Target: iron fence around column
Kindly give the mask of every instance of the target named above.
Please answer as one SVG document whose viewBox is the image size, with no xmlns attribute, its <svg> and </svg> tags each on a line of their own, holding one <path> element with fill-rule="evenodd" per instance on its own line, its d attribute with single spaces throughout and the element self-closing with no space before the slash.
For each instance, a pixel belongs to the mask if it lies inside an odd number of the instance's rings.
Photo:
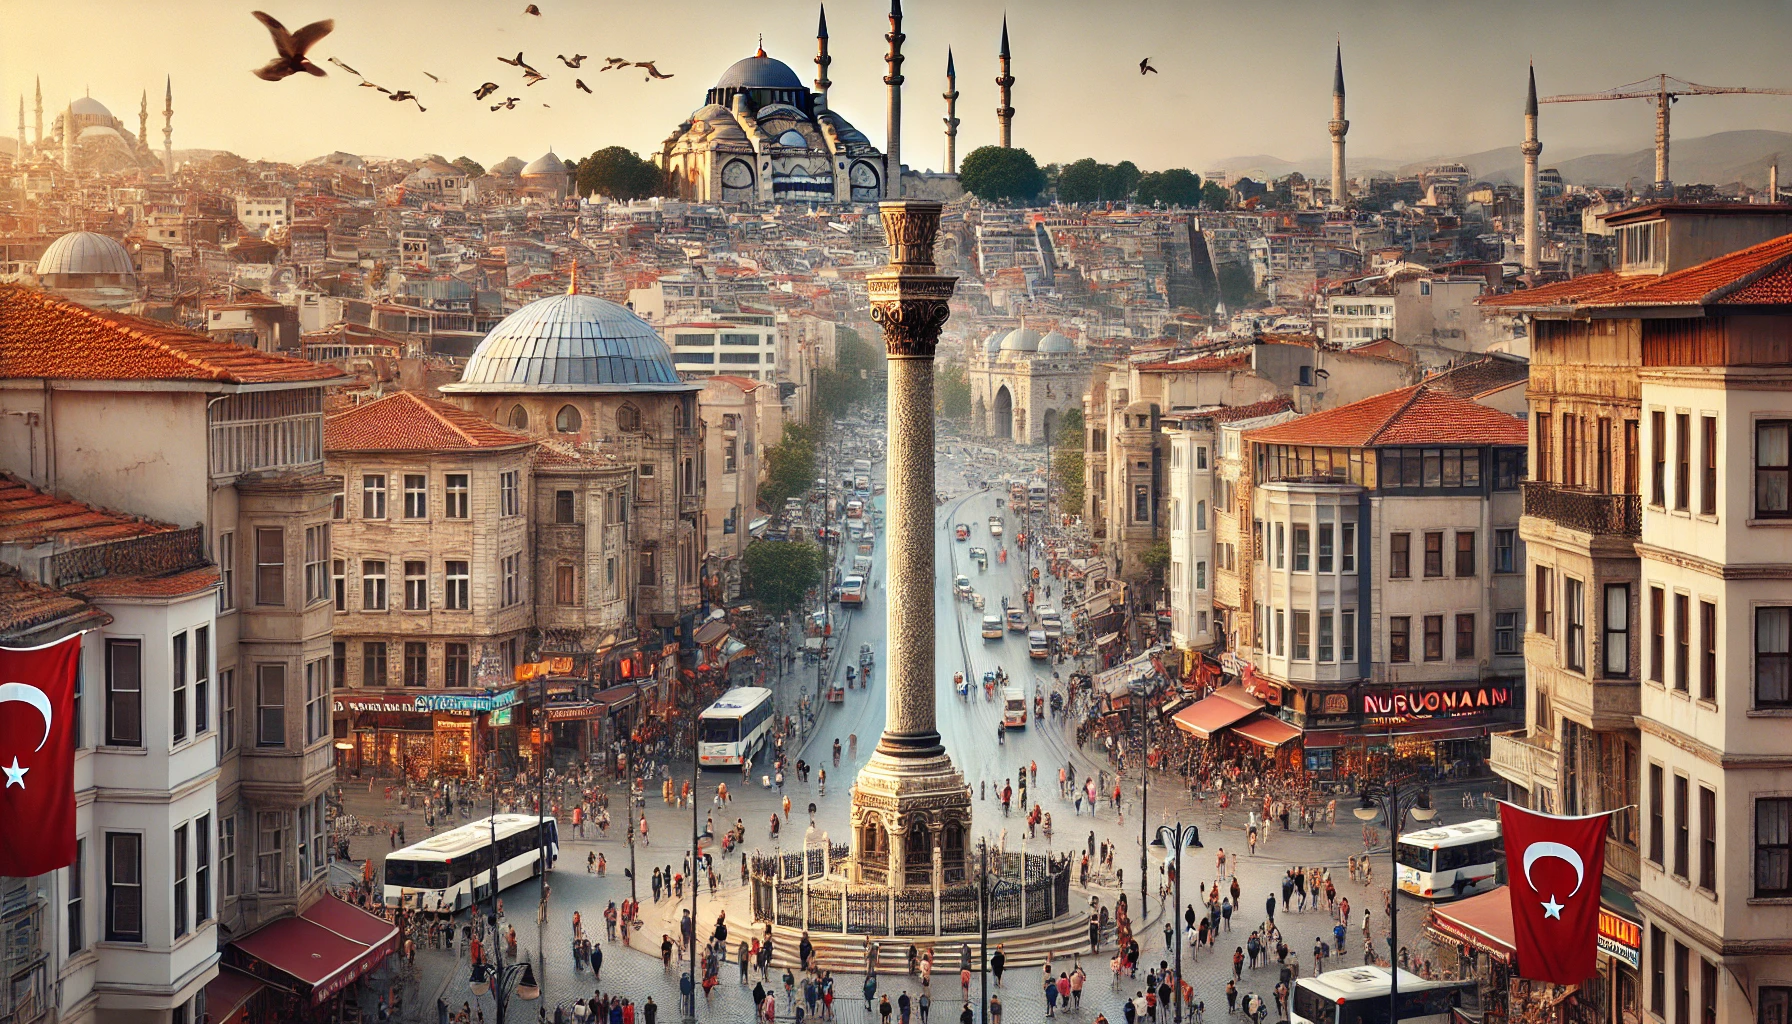
<svg viewBox="0 0 1792 1024">
<path fill-rule="evenodd" d="M 843 845 L 828 849 L 758 857 L 750 861 L 754 920 L 824 934 L 915 937 L 972 935 L 980 931 L 980 887 L 975 884 L 948 884 L 936 891 L 931 885 L 892 888 L 873 883 L 850 883 L 827 869 L 838 868 L 847 855 Z M 998 931 L 1043 923 L 1072 912 L 1070 860 L 1010 852 L 993 864 L 988 890 L 988 928 Z"/>
</svg>

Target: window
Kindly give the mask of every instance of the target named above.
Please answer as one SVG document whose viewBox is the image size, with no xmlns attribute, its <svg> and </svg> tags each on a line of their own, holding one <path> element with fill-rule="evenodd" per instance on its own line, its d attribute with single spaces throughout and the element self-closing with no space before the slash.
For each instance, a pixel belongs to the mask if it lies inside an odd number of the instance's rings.
<svg viewBox="0 0 1792 1024">
<path fill-rule="evenodd" d="M 1207 529 L 1207 502 L 1203 500 L 1196 502 L 1195 511 L 1195 522 L 1194 529 L 1197 531 L 1203 531 Z"/>
<path fill-rule="evenodd" d="M 216 550 L 221 579 L 221 587 L 219 593 L 219 611 L 227 611 L 235 607 L 234 580 L 234 532 L 224 532 L 219 534 Z"/>
<path fill-rule="evenodd" d="M 75 857 L 68 868 L 68 880 L 65 907 L 66 930 L 68 937 L 68 955 L 72 957 L 86 947 L 85 938 L 84 902 L 85 880 L 85 837 L 76 839 Z"/>
<path fill-rule="evenodd" d="M 632 432 L 639 431 L 641 427 L 641 419 L 639 410 L 634 406 L 626 404 L 617 409 L 616 416 L 618 430 L 625 432 Z"/>
<path fill-rule="evenodd" d="M 1287 652 L 1286 643 L 1286 619 L 1284 610 L 1276 609 L 1273 614 L 1274 638 L 1274 649 L 1273 653 L 1277 656 L 1285 656 Z"/>
<path fill-rule="evenodd" d="M 1630 590 L 1628 584 L 1607 584 L 1604 588 L 1604 601 L 1602 615 L 1603 638 L 1602 645 L 1604 675 L 1609 678 L 1629 678 L 1629 604 Z"/>
<path fill-rule="evenodd" d="M 508 471 L 500 473 L 500 515 L 508 517 L 520 514 L 519 486 L 520 476 L 519 471 Z"/>
<path fill-rule="evenodd" d="M 1673 853 L 1672 874 L 1682 879 L 1688 878 L 1689 864 L 1690 823 L 1689 780 L 1684 775 L 1675 774 L 1673 781 L 1673 812 L 1675 816 L 1675 824 L 1673 828 Z"/>
<path fill-rule="evenodd" d="M 222 749 L 226 752 L 236 749 L 237 743 L 236 698 L 233 669 L 220 669 L 219 676 L 221 708 L 220 712 Z"/>
<path fill-rule="evenodd" d="M 1650 1010 L 1658 1017 L 1666 1018 L 1665 992 L 1666 954 L 1666 936 L 1659 926 L 1650 924 L 1650 958 L 1651 968 L 1650 991 Z"/>
<path fill-rule="evenodd" d="M 1564 575 L 1563 600 L 1563 609 L 1566 628 L 1564 640 L 1564 657 L 1566 666 L 1573 671 L 1585 671 L 1585 644 L 1586 638 L 1584 596 L 1584 582 Z"/>
<path fill-rule="evenodd" d="M 330 726 L 329 683 L 330 661 L 327 657 L 305 663 L 306 694 L 305 699 L 305 740 L 308 745 L 325 738 L 329 734 Z"/>
<path fill-rule="evenodd" d="M 1340 523 L 1341 571 L 1346 574 L 1352 574 L 1356 572 L 1356 524 L 1352 522 Z"/>
<path fill-rule="evenodd" d="M 1685 511 L 1689 505 L 1691 431 L 1689 414 L 1677 413 L 1675 419 L 1676 435 L 1675 439 L 1676 455 L 1675 509 Z"/>
<path fill-rule="evenodd" d="M 387 644 L 382 641 L 367 641 L 362 643 L 363 667 L 361 685 L 368 688 L 383 687 L 387 684 Z"/>
<path fill-rule="evenodd" d="M 1541 482 L 1549 482 L 1551 478 L 1551 468 L 1553 464 L 1551 438 L 1551 421 L 1548 415 L 1537 415 L 1534 419 L 1536 458 L 1535 463 L 1536 479 Z"/>
<path fill-rule="evenodd" d="M 1439 615 L 1423 616 L 1424 640 L 1423 656 L 1425 661 L 1440 661 L 1443 657 L 1443 616 Z"/>
<path fill-rule="evenodd" d="M 108 941 L 135 943 L 143 941 L 142 902 L 142 836 L 136 833 L 108 832 L 106 836 L 106 937 Z"/>
<path fill-rule="evenodd" d="M 1306 572 L 1311 570 L 1311 541 L 1310 528 L 1305 525 L 1295 525 L 1293 530 L 1294 544 L 1294 570 L 1298 572 Z"/>
<path fill-rule="evenodd" d="M 1676 691 L 1687 692 L 1689 688 L 1690 632 L 1690 599 L 1688 595 L 1676 593 L 1673 598 L 1675 639 L 1673 687 Z"/>
<path fill-rule="evenodd" d="M 555 523 L 560 524 L 571 524 L 575 522 L 575 496 L 572 490 L 556 490 L 555 495 Z"/>
<path fill-rule="evenodd" d="M 331 505 L 331 519 L 335 521 L 341 521 L 346 519 L 346 495 L 342 492 L 337 492 L 332 496 Z"/>
<path fill-rule="evenodd" d="M 1410 578 L 1410 533 L 1395 533 L 1390 535 L 1389 578 Z"/>
<path fill-rule="evenodd" d="M 188 825 L 183 824 L 174 829 L 172 906 L 173 916 L 173 934 L 176 939 L 185 936 L 189 930 L 188 863 Z"/>
<path fill-rule="evenodd" d="M 362 608 L 368 611 L 382 611 L 387 609 L 387 585 L 386 564 L 385 560 L 363 559 L 362 564 L 363 587 Z"/>
<path fill-rule="evenodd" d="M 1700 626 L 1701 650 L 1699 699 L 1706 701 L 1715 702 L 1717 698 L 1717 606 L 1714 602 L 1700 601 Z"/>
<path fill-rule="evenodd" d="M 1148 485 L 1135 485 L 1134 490 L 1133 517 L 1136 522 L 1148 522 L 1150 518 L 1150 494 Z"/>
<path fill-rule="evenodd" d="M 521 601 L 520 572 L 520 554 L 512 554 L 501 558 L 501 582 L 502 606 L 508 607 Z"/>
<path fill-rule="evenodd" d="M 1207 563 L 1204 559 L 1196 561 L 1195 576 L 1195 589 L 1199 591 L 1205 591 L 1207 588 Z"/>
<path fill-rule="evenodd" d="M 1294 638 L 1294 652 L 1293 656 L 1295 660 L 1309 660 L 1311 656 L 1311 649 L 1310 645 L 1311 637 L 1311 613 L 1304 610 L 1297 610 L 1292 613 Z"/>
<path fill-rule="evenodd" d="M 517 430 L 527 430 L 529 423 L 529 417 L 525 408 L 519 404 L 513 407 L 510 411 L 508 422 L 510 427 Z"/>
<path fill-rule="evenodd" d="M 346 641 L 332 641 L 332 653 L 330 661 L 331 667 L 332 687 L 336 689 L 345 688 L 346 658 Z"/>
<path fill-rule="evenodd" d="M 325 823 L 324 797 L 320 795 L 313 800 L 312 819 L 315 825 L 311 839 L 312 853 L 311 877 L 326 874 L 328 866 L 325 850 L 327 834 Z"/>
<path fill-rule="evenodd" d="M 1639 494 L 1640 460 L 1640 424 L 1638 420 L 1625 420 L 1623 424 L 1624 468 L 1624 482 L 1622 494 Z"/>
<path fill-rule="evenodd" d="M 451 610 L 468 610 L 470 606 L 470 581 L 469 562 L 462 560 L 447 560 L 446 565 L 445 607 Z"/>
<path fill-rule="evenodd" d="M 171 669 L 172 705 L 172 743 L 177 745 L 186 741 L 188 710 L 187 669 L 189 638 L 187 633 L 183 632 L 172 636 Z"/>
<path fill-rule="evenodd" d="M 1518 652 L 1517 634 L 1519 613 L 1511 611 L 1495 612 L 1494 641 L 1494 651 L 1495 655 L 1506 654 L 1514 654 Z"/>
<path fill-rule="evenodd" d="M 1322 573 L 1330 573 L 1334 571 L 1335 559 L 1334 554 L 1334 525 L 1329 523 L 1323 523 L 1318 525 L 1318 571 Z"/>
<path fill-rule="evenodd" d="M 237 893 L 236 866 L 236 816 L 220 816 L 218 823 L 219 871 L 225 897 L 234 897 Z"/>
<path fill-rule="evenodd" d="M 1712 415 L 1701 416 L 1702 450 L 1700 500 L 1700 512 L 1705 515 L 1715 515 L 1717 511 L 1717 468 L 1718 446 L 1717 418 Z"/>
<path fill-rule="evenodd" d="M 422 474 L 404 474 L 403 485 L 404 518 L 412 520 L 428 519 L 427 475 Z"/>
<path fill-rule="evenodd" d="M 307 804 L 302 804 L 297 808 L 296 865 L 298 880 L 302 885 L 310 876 L 310 840 L 313 829 L 311 806 Z"/>
<path fill-rule="evenodd" d="M 1563 413 L 1561 417 L 1561 483 L 1568 487 L 1577 487 L 1582 483 L 1580 469 L 1583 456 L 1578 427 L 1580 422 L 1577 416 L 1570 413 Z"/>
<path fill-rule="evenodd" d="M 450 642 L 444 646 L 444 661 L 443 686 L 450 688 L 465 688 L 469 686 L 469 671 L 470 667 L 469 644 Z"/>
<path fill-rule="evenodd" d="M 276 893 L 282 890 L 285 819 L 283 812 L 264 812 L 258 812 L 257 873 L 257 892 Z"/>
<path fill-rule="evenodd" d="M 1667 450 L 1666 415 L 1664 411 L 1656 410 L 1650 412 L 1651 438 L 1651 504 L 1658 507 L 1666 507 L 1666 462 Z"/>
<path fill-rule="evenodd" d="M 1755 610 L 1755 705 L 1762 708 L 1792 706 L 1792 607 L 1762 607 Z"/>
<path fill-rule="evenodd" d="M 1340 660 L 1345 663 L 1355 662 L 1356 658 L 1356 620 L 1354 611 L 1347 610 L 1339 612 L 1340 653 Z"/>
<path fill-rule="evenodd" d="M 1611 494 L 1612 482 L 1612 464 L 1613 454 L 1612 419 L 1605 417 L 1597 419 L 1597 434 L 1595 448 L 1595 477 L 1591 484 L 1600 494 Z"/>
<path fill-rule="evenodd" d="M 1717 804 L 1715 790 L 1704 786 L 1699 786 L 1699 821 L 1700 835 L 1698 885 L 1709 891 L 1716 892 L 1717 820 Z"/>
<path fill-rule="evenodd" d="M 406 610 L 417 611 L 428 610 L 429 604 L 427 570 L 427 562 L 420 560 L 406 560 L 403 564 L 404 571 L 405 605 Z"/>
<path fill-rule="evenodd" d="M 1329 611 L 1321 611 L 1319 617 L 1318 662 L 1328 663 L 1334 660 L 1335 647 L 1334 642 L 1334 614 Z"/>
<path fill-rule="evenodd" d="M 404 646 L 403 684 L 408 687 L 423 687 L 427 685 L 428 646 L 425 642 L 407 641 Z"/>
<path fill-rule="evenodd" d="M 1674 1005 L 1673 1024 L 1693 1024 L 1689 1019 L 1690 1006 L 1689 949 L 1676 939 L 1673 943 L 1673 969 Z"/>
<path fill-rule="evenodd" d="M 1548 567 L 1536 566 L 1534 573 L 1533 627 L 1536 633 L 1553 637 L 1553 573 Z"/>
<path fill-rule="evenodd" d="M 386 476 L 382 474 L 364 474 L 362 486 L 362 519 L 379 520 L 386 518 L 387 500 Z"/>
<path fill-rule="evenodd" d="M 1718 989 L 1719 983 L 1717 966 L 1712 962 L 1700 957 L 1701 983 L 1701 1024 L 1717 1024 Z"/>
<path fill-rule="evenodd" d="M 1443 534 L 1439 532 L 1429 532 L 1424 535 L 1424 575 L 1428 578 L 1436 578 L 1443 576 Z"/>
<path fill-rule="evenodd" d="M 1276 569 L 1286 569 L 1287 542 L 1286 524 L 1278 522 L 1274 524 L 1274 565 Z"/>
<path fill-rule="evenodd" d="M 1649 810 L 1650 818 L 1648 859 L 1659 866 L 1664 864 L 1665 823 L 1664 818 L 1664 805 L 1665 801 L 1663 768 L 1658 764 L 1650 764 L 1649 769 Z"/>
<path fill-rule="evenodd" d="M 338 612 L 346 612 L 346 561 L 342 559 L 333 559 L 331 563 L 331 582 L 334 610 Z"/>
<path fill-rule="evenodd" d="M 1458 578 L 1471 578 L 1477 576 L 1476 561 L 1476 534 L 1472 532 L 1457 532 L 1455 536 L 1456 540 L 1455 567 L 1454 575 Z"/>
<path fill-rule="evenodd" d="M 445 492 L 444 517 L 451 519 L 469 519 L 470 494 L 469 475 L 464 473 L 452 473 L 445 476 Z"/>
<path fill-rule="evenodd" d="M 1792 798 L 1760 798 L 1755 801 L 1755 837 L 1754 898 L 1792 898 Z"/>
<path fill-rule="evenodd" d="M 141 708 L 142 684 L 141 641 L 133 639 L 107 639 L 106 647 L 106 744 L 110 746 L 139 747 L 143 745 Z"/>
<path fill-rule="evenodd" d="M 564 433 L 577 433 L 582 427 L 582 418 L 577 409 L 570 405 L 565 405 L 556 413 L 555 427 L 557 432 Z"/>
<path fill-rule="evenodd" d="M 194 890 L 195 901 L 194 922 L 201 925 L 211 919 L 213 899 L 211 872 L 211 814 L 205 814 L 195 819 L 194 832 L 195 851 L 194 856 Z"/>
<path fill-rule="evenodd" d="M 284 531 L 280 528 L 257 528 L 255 532 L 256 548 L 256 604 L 264 606 L 280 606 L 284 604 Z"/>
<path fill-rule="evenodd" d="M 1402 663 L 1410 662 L 1410 617 L 1406 616 L 1390 616 L 1389 662 Z"/>
<path fill-rule="evenodd" d="M 1472 613 L 1458 613 L 1455 620 L 1456 628 L 1455 659 L 1460 660 L 1473 660 L 1476 656 L 1476 616 Z"/>
<path fill-rule="evenodd" d="M 1264 524 L 1261 519 L 1254 519 L 1252 527 L 1252 545 L 1256 561 L 1265 561 L 1266 557 L 1265 535 Z"/>
<path fill-rule="evenodd" d="M 1658 586 L 1650 586 L 1650 638 L 1649 679 L 1654 682 L 1663 682 L 1665 678 L 1665 590 Z"/>
<path fill-rule="evenodd" d="M 328 598 L 330 593 L 326 576 L 326 564 L 331 546 L 329 524 L 323 524 L 306 528 L 304 532 L 304 569 L 305 601 L 307 605 Z"/>
<path fill-rule="evenodd" d="M 263 747 L 281 747 L 285 745 L 285 707 L 286 667 L 281 664 L 265 664 L 257 666 L 257 745 Z"/>
<path fill-rule="evenodd" d="M 1495 529 L 1495 545 L 1492 571 L 1496 573 L 1512 573 L 1517 571 L 1517 530 L 1509 529 Z"/>
</svg>

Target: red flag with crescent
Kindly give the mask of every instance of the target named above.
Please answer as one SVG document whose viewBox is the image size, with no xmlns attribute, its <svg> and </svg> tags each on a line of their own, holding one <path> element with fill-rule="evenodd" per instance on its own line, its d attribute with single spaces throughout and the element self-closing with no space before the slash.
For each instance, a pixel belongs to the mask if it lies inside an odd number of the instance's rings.
<svg viewBox="0 0 1792 1024">
<path fill-rule="evenodd" d="M 1500 811 L 1519 977 L 1568 985 L 1584 982 L 1596 973 L 1597 926 L 1600 907 L 1607 813 L 1570 817 L 1541 813 L 1501 802 Z"/>
<path fill-rule="evenodd" d="M 81 645 L 78 634 L 46 646 L 27 649 L 0 648 L 0 822 L 9 822 L 18 827 L 0 827 L 0 876 L 30 877 L 72 864 L 76 847 L 74 767 L 75 707 L 74 695 Z"/>
</svg>

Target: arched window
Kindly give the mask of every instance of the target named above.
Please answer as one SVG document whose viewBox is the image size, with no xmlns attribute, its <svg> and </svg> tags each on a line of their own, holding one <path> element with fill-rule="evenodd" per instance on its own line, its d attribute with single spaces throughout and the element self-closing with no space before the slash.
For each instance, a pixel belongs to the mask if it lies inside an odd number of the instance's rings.
<svg viewBox="0 0 1792 1024">
<path fill-rule="evenodd" d="M 557 431 L 563 433 L 577 433 L 582 427 L 582 417 L 576 408 L 570 404 L 561 407 L 556 416 L 555 425 Z"/>
<path fill-rule="evenodd" d="M 860 853 L 869 856 L 887 855 L 887 836 L 880 817 L 874 814 L 866 816 L 860 828 Z"/>
<path fill-rule="evenodd" d="M 682 401 L 675 403 L 675 427 L 681 431 L 685 429 L 686 423 L 686 413 L 684 405 Z"/>
<path fill-rule="evenodd" d="M 908 831 L 904 854 L 904 863 L 912 865 L 922 865 L 932 863 L 932 845 L 930 839 L 930 831 L 924 821 L 918 820 L 912 823 Z"/>
<path fill-rule="evenodd" d="M 687 458 L 683 464 L 683 487 L 681 494 L 686 496 L 694 495 L 696 490 L 695 479 L 694 460 Z"/>
<path fill-rule="evenodd" d="M 529 425 L 529 416 L 524 407 L 519 404 L 511 409 L 509 415 L 509 424 L 513 429 L 526 430 Z"/>
<path fill-rule="evenodd" d="M 641 428 L 641 418 L 639 410 L 631 404 L 624 404 L 618 408 L 616 415 L 618 430 L 625 432 L 638 432 Z"/>
<path fill-rule="evenodd" d="M 1196 502 L 1195 521 L 1195 529 L 1199 531 L 1207 529 L 1207 503 L 1203 500 Z"/>
</svg>

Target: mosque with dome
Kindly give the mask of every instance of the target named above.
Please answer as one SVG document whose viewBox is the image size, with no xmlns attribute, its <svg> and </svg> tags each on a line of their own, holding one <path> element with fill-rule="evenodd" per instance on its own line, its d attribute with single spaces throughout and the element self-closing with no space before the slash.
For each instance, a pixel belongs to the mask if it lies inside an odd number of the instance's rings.
<svg viewBox="0 0 1792 1024">
<path fill-rule="evenodd" d="M 973 345 L 967 375 L 971 390 L 972 424 L 983 436 L 1010 439 L 1023 444 L 1043 443 L 1053 435 L 1065 411 L 1081 408 L 1081 400 L 1092 371 L 1093 359 L 1080 351 L 1071 339 L 1054 329 L 1043 334 L 1023 323 L 1012 330 L 998 329 L 980 344 Z"/>
<path fill-rule="evenodd" d="M 34 113 L 35 139 L 27 144 L 24 97 L 19 98 L 17 134 L 18 146 L 22 151 L 14 156 L 19 164 L 54 164 L 66 170 L 102 174 L 139 170 L 150 173 L 164 173 L 172 170 L 172 79 L 165 82 L 161 152 L 154 151 L 150 144 L 150 111 L 147 90 L 141 99 L 137 129 L 134 133 L 104 105 L 87 94 L 73 100 L 53 116 L 46 133 L 41 81 L 36 85 Z"/>
</svg>

